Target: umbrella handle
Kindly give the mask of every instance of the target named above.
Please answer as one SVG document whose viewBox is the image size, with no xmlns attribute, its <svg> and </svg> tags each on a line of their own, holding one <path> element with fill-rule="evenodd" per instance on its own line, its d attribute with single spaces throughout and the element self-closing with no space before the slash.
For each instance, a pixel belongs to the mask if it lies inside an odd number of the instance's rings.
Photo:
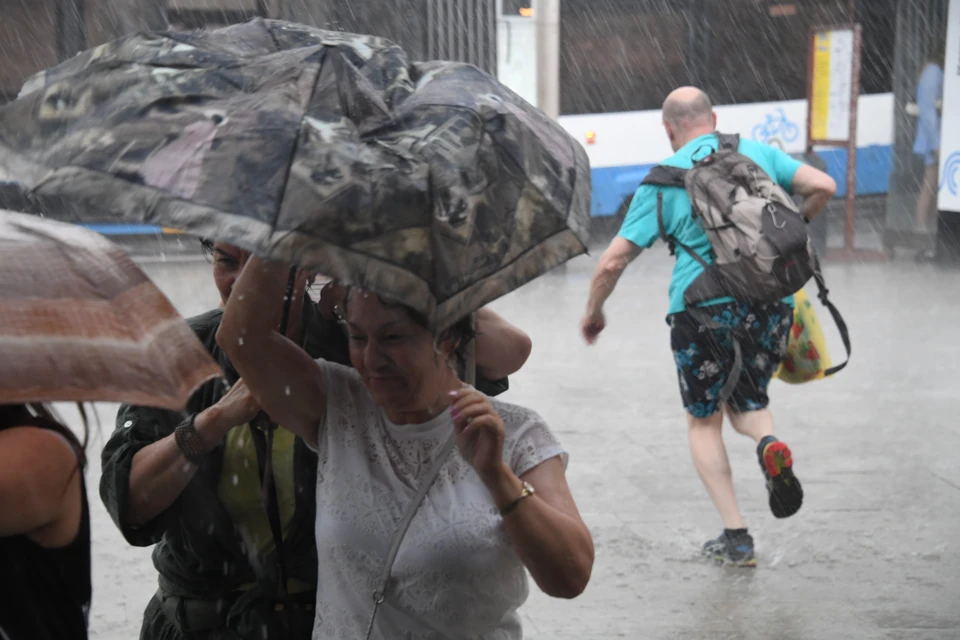
<svg viewBox="0 0 960 640">
<path fill-rule="evenodd" d="M 280 333 L 285 335 L 289 325 L 289 319 L 296 281 L 297 272 L 295 267 L 291 267 L 289 272 L 280 324 Z"/>
<path fill-rule="evenodd" d="M 465 368 L 464 376 L 465 378 L 464 382 L 469 385 L 476 386 L 476 336 L 467 345 Z M 471 333 L 475 334 L 477 326 L 477 318 L 476 313 L 470 314 Z"/>
</svg>

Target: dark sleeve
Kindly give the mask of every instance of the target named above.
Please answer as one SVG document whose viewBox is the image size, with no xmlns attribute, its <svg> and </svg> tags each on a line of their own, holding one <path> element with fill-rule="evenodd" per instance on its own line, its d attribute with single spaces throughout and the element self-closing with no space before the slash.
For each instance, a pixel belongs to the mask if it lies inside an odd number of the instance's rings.
<svg viewBox="0 0 960 640">
<path fill-rule="evenodd" d="M 509 389 L 509 379 L 506 377 L 496 380 L 488 380 L 478 375 L 476 382 L 476 389 L 490 397 L 494 397 L 503 393 Z"/>
<path fill-rule="evenodd" d="M 180 414 L 164 410 L 126 405 L 122 405 L 117 414 L 115 431 L 106 444 L 101 455 L 102 472 L 100 484 L 100 493 L 103 504 L 126 540 L 133 546 L 149 546 L 159 542 L 170 521 L 179 518 L 180 499 L 164 512 L 152 521 L 136 528 L 124 524 L 122 516 L 128 499 L 130 472 L 134 455 L 141 449 L 171 434 L 184 418 Z"/>
</svg>

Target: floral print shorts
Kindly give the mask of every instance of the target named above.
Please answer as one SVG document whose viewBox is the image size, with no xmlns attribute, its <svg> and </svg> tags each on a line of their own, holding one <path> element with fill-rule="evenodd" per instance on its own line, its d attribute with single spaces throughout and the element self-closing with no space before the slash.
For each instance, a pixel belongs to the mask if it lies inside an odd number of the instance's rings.
<svg viewBox="0 0 960 640">
<path fill-rule="evenodd" d="M 741 376 L 728 402 L 733 411 L 742 412 L 765 408 L 768 404 L 767 387 L 781 360 L 785 357 L 790 330 L 793 320 L 793 309 L 783 302 L 759 306 L 730 302 L 703 308 L 712 313 L 714 320 L 732 329 L 739 329 L 743 364 Z M 718 396 L 726 381 L 734 362 L 734 348 L 732 330 L 702 328 L 687 311 L 669 315 L 667 321 L 671 328 L 671 345 L 677 370 L 682 401 L 686 411 L 695 417 L 707 417 L 719 411 Z"/>
</svg>

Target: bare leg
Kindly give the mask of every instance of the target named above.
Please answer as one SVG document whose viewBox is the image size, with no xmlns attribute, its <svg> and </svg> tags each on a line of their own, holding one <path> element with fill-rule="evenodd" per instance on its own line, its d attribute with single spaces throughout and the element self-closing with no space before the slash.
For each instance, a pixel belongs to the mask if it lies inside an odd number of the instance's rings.
<svg viewBox="0 0 960 640">
<path fill-rule="evenodd" d="M 731 468 L 721 433 L 723 413 L 718 412 L 708 418 L 697 418 L 687 414 L 692 458 L 699 475 L 722 519 L 724 527 L 728 529 L 740 529 L 745 527 L 738 508 L 733 485 Z"/>
<path fill-rule="evenodd" d="M 938 165 L 934 164 L 926 167 L 923 181 L 917 201 L 916 217 L 915 218 L 917 231 L 925 233 L 928 231 L 928 222 L 931 210 L 934 208 L 937 191 L 938 173 Z"/>
<path fill-rule="evenodd" d="M 736 431 L 741 434 L 750 437 L 756 444 L 765 437 L 774 435 L 773 420 L 771 412 L 767 409 L 763 409 L 739 413 L 733 410 L 729 407 L 725 406 L 726 413 Z"/>
</svg>

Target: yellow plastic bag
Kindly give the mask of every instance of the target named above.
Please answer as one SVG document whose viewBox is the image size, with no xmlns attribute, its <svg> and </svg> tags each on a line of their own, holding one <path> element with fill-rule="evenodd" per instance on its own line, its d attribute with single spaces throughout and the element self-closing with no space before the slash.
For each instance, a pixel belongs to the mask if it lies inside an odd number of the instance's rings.
<svg viewBox="0 0 960 640">
<path fill-rule="evenodd" d="M 822 378 L 824 374 L 832 365 L 825 338 L 815 311 L 804 290 L 795 293 L 794 323 L 789 336 L 786 356 L 774 376 L 790 384 L 798 384 Z"/>
</svg>

